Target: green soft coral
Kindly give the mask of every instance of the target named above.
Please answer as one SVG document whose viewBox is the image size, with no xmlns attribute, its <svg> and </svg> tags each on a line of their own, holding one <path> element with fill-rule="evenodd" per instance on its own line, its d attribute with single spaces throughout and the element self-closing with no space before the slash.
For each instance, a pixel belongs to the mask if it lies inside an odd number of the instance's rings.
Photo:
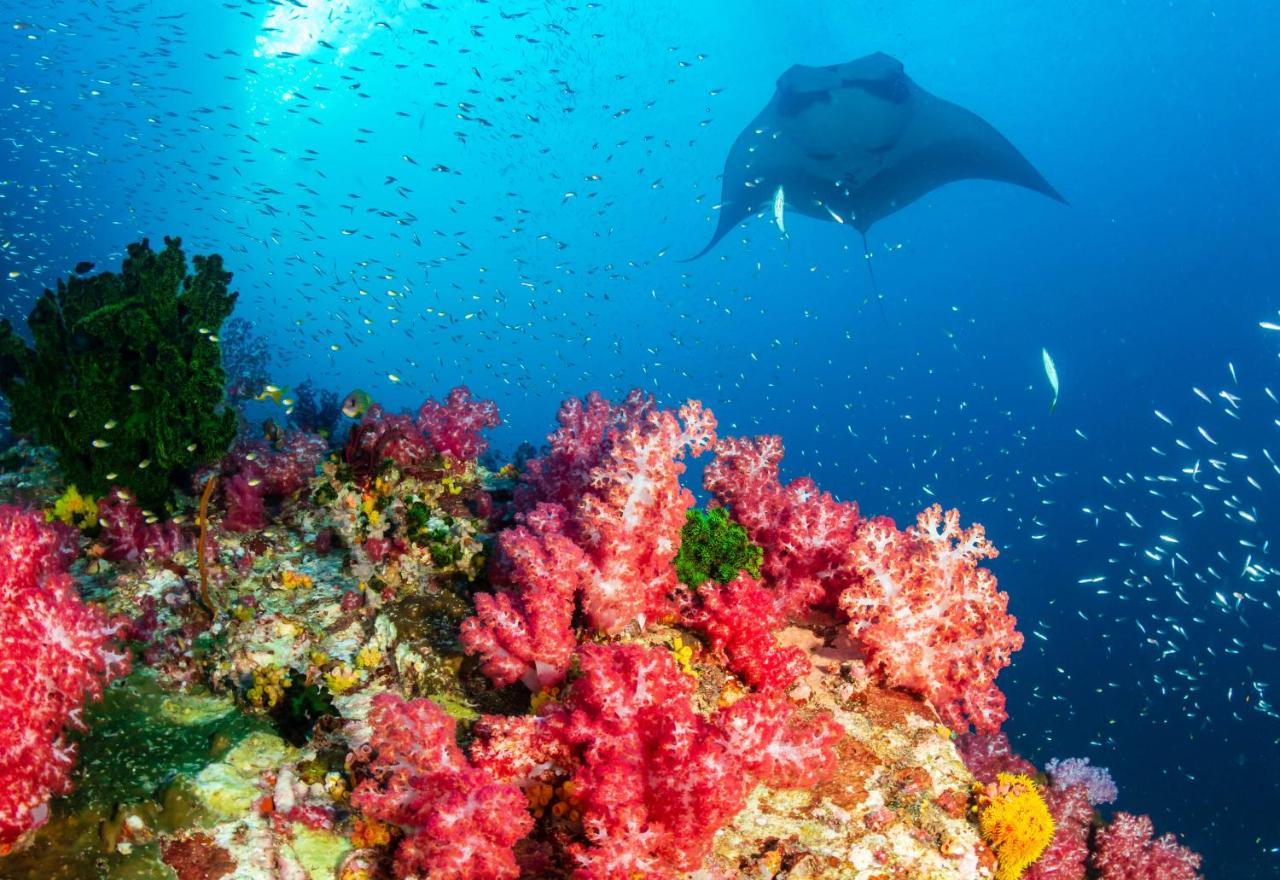
<svg viewBox="0 0 1280 880">
<path fill-rule="evenodd" d="M 721 583 L 728 583 L 743 571 L 758 579 L 763 555 L 762 548 L 751 543 L 744 528 L 730 519 L 724 508 L 714 508 L 706 512 L 693 509 L 686 511 L 686 522 L 681 531 L 681 545 L 675 560 L 677 576 L 682 583 L 695 589 L 707 580 L 713 579 Z"/>
<path fill-rule="evenodd" d="M 194 273 L 189 275 L 179 239 L 166 237 L 163 251 L 152 252 L 146 240 L 129 246 L 121 274 L 107 272 L 58 282 L 56 292 L 46 290 L 27 319 L 35 346 L 26 345 L 7 321 L 0 322 L 0 391 L 12 402 L 12 428 L 56 449 L 65 477 L 88 491 L 103 493 L 115 482 L 130 487 L 146 505 L 161 505 L 196 465 L 217 459 L 227 448 L 236 433 L 236 414 L 223 406 L 225 376 L 216 334 L 235 304 L 236 294 L 228 292 L 230 277 L 218 255 L 193 258 Z"/>
</svg>

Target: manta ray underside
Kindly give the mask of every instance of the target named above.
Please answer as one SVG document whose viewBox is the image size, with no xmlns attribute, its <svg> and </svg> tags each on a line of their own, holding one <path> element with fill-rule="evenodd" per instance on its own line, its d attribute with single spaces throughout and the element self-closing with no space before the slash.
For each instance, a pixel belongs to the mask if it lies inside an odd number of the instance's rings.
<svg viewBox="0 0 1280 880">
<path fill-rule="evenodd" d="M 987 179 L 1017 184 L 1062 202 L 1066 201 L 1007 139 L 976 114 L 928 93 L 909 78 L 899 60 L 878 52 L 844 64 L 821 67 L 794 65 L 779 78 L 772 100 L 736 139 L 725 162 L 719 223 L 709 243 L 692 260 L 708 252 L 738 224 L 776 200 L 775 213 L 781 226 L 781 207 L 809 216 L 849 225 L 864 235 L 874 223 L 948 182 L 966 179 Z"/>
</svg>

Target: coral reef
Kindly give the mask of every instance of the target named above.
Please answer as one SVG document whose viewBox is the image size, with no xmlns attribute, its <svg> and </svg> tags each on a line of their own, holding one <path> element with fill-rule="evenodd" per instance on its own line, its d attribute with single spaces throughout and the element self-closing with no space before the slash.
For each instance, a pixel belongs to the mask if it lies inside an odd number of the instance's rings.
<svg viewBox="0 0 1280 880">
<path fill-rule="evenodd" d="M 97 520 L 100 527 L 98 542 L 99 554 L 111 562 L 137 561 L 145 555 L 152 555 L 161 558 L 170 558 L 185 543 L 185 536 L 174 522 L 161 522 L 141 509 L 134 496 L 127 490 L 114 487 L 99 500 L 97 507 Z"/>
<path fill-rule="evenodd" d="M 778 438 L 717 438 L 715 417 L 695 401 L 670 411 L 637 391 L 616 405 L 595 394 L 565 402 L 544 452 L 516 463 L 481 457 L 497 409 L 461 388 L 409 415 L 370 405 L 339 450 L 304 430 L 248 442 L 193 475 L 166 516 L 145 510 L 132 492 L 112 487 L 94 504 L 59 478 L 47 453 L 22 443 L 0 481 L 0 498 L 49 511 L 50 523 L 11 507 L 0 511 L 21 600 L 49 620 L 77 619 L 87 630 L 50 705 L 28 699 L 30 667 L 6 660 L 0 700 L 48 715 L 53 773 L 15 801 L 0 792 L 0 830 L 26 848 L 3 857 L 0 873 L 22 880 L 83 876 L 319 880 L 534 878 L 541 880 L 886 880 L 905 876 L 949 880 L 1196 878 L 1197 857 L 1127 813 L 1106 826 L 1090 804 L 1114 797 L 1103 771 L 1079 760 L 1050 763 L 1051 786 L 999 731 L 1004 702 L 994 680 L 1021 641 L 984 561 L 994 553 L 979 529 L 933 507 L 907 529 L 869 518 L 803 479 L 782 484 Z M 89 710 L 77 768 L 60 732 L 127 662 L 107 647 L 115 637 L 135 656 L 135 671 Z M 703 478 L 713 506 L 700 512 L 682 479 L 688 458 L 712 453 Z M 29 646 L 33 624 L 7 637 Z"/>
<path fill-rule="evenodd" d="M 121 274 L 107 272 L 59 281 L 56 292 L 47 289 L 27 318 L 35 346 L 24 344 L 7 321 L 0 322 L 0 390 L 12 403 L 13 430 L 54 448 L 67 479 L 86 491 L 105 494 L 116 482 L 128 486 L 145 505 L 161 506 L 194 466 L 221 455 L 235 434 L 235 413 L 223 408 L 224 376 L 217 333 L 234 306 L 236 295 L 227 291 L 230 278 L 219 256 L 194 257 L 194 274 L 188 275 L 179 238 L 166 238 L 163 251 L 154 253 L 146 241 L 130 245 Z"/>
<path fill-rule="evenodd" d="M 232 531 L 244 532 L 262 528 L 267 524 L 266 499 L 279 499 L 300 491 L 307 486 L 318 465 L 327 452 L 327 442 L 319 436 L 298 431 L 287 434 L 274 446 L 262 441 L 242 442 L 221 464 L 221 485 L 227 512 L 222 524 Z"/>
</svg>

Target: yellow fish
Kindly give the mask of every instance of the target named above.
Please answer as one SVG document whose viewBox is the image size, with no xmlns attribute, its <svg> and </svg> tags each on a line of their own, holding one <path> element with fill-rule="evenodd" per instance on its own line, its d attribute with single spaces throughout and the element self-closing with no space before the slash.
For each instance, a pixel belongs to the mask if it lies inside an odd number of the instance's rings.
<svg viewBox="0 0 1280 880">
<path fill-rule="evenodd" d="M 288 393 L 288 389 L 269 384 L 263 387 L 263 390 L 254 399 L 260 401 L 269 399 L 276 403 L 282 405 L 286 394 Z"/>
</svg>

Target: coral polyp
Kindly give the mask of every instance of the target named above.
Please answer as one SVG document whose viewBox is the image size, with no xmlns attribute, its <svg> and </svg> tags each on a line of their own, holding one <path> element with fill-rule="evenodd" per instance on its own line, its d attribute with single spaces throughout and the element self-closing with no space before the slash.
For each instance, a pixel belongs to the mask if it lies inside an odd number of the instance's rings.
<svg viewBox="0 0 1280 880">
<path fill-rule="evenodd" d="M 984 839 L 996 853 L 1000 864 L 994 880 L 1017 880 L 1043 853 L 1054 836 L 1054 823 L 1048 807 L 1035 782 L 1027 776 L 999 773 L 996 782 L 982 795 L 983 803 L 980 809 L 979 826 Z"/>
</svg>

